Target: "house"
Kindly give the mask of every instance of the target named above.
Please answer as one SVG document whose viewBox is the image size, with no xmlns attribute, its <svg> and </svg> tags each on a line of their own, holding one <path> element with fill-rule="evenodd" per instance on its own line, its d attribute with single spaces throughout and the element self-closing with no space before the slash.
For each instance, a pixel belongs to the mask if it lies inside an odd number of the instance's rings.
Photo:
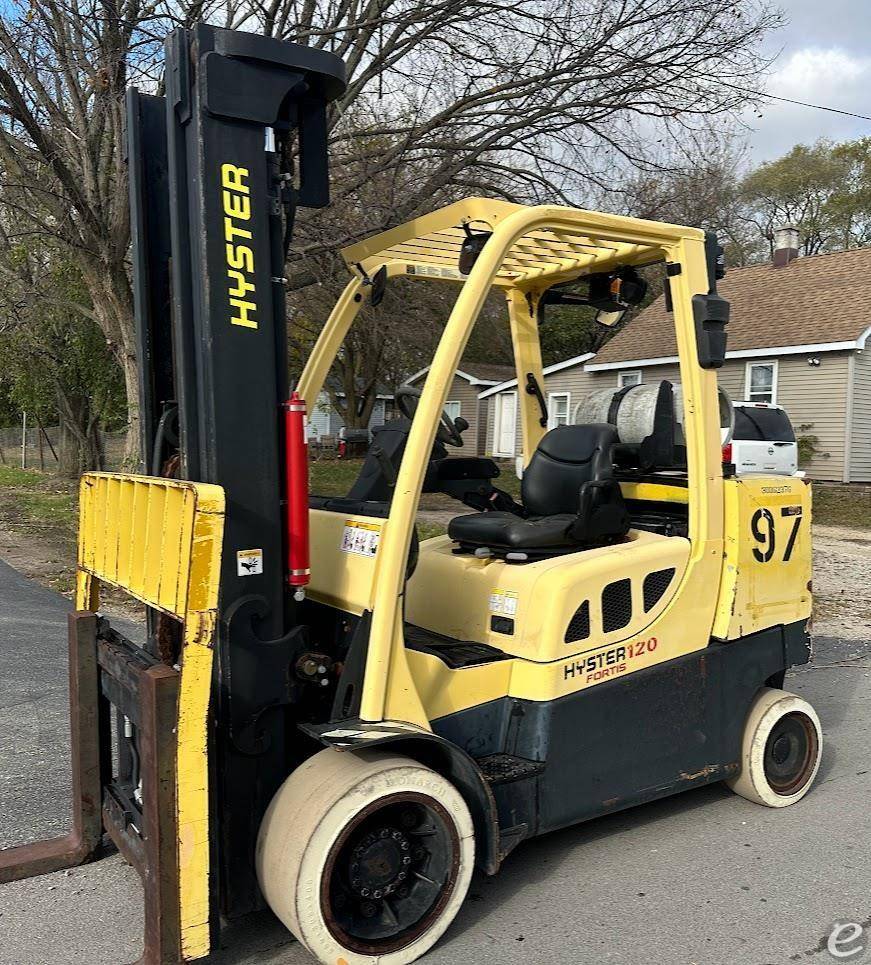
<svg viewBox="0 0 871 965">
<path fill-rule="evenodd" d="M 485 450 L 487 422 L 481 411 L 486 411 L 486 404 L 481 408 L 480 395 L 483 391 L 503 383 L 514 371 L 513 366 L 484 363 L 462 362 L 463 368 L 455 373 L 448 396 L 445 408 L 448 415 L 454 419 L 461 415 L 469 424 L 469 429 L 464 433 L 465 449 L 468 455 L 482 455 Z M 409 377 L 405 384 L 418 388 L 422 388 L 430 367 L 428 366 Z"/>
<path fill-rule="evenodd" d="M 338 437 L 345 425 L 343 418 L 333 405 L 329 394 L 325 389 L 320 394 L 315 404 L 311 406 L 308 415 L 308 439 L 318 440 L 325 436 Z M 392 417 L 394 412 L 394 395 L 387 388 L 379 386 L 372 412 L 368 424 L 369 429 L 382 425 Z M 344 392 L 337 392 L 338 397 L 344 398 Z"/>
<path fill-rule="evenodd" d="M 773 262 L 729 270 L 718 289 L 731 304 L 726 361 L 718 373 L 719 382 L 733 399 L 777 403 L 785 408 L 811 456 L 803 466 L 810 478 L 843 482 L 871 482 L 871 344 L 866 345 L 871 334 L 871 247 L 799 258 L 797 231 L 781 231 Z M 595 356 L 582 356 L 545 368 L 545 393 L 549 400 L 550 425 L 559 425 L 585 395 L 599 388 L 665 380 L 680 381 L 672 318 L 662 296 L 610 340 Z M 509 458 L 520 453 L 515 380 L 482 392 L 480 402 L 486 418 L 484 453 Z"/>
</svg>

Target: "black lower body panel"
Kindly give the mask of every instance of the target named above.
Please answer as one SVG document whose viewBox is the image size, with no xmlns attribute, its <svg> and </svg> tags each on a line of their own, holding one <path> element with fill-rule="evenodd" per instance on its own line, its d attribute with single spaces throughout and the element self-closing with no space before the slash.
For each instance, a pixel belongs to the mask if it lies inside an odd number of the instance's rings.
<svg viewBox="0 0 871 965">
<path fill-rule="evenodd" d="M 499 754 L 544 765 L 525 779 L 492 785 L 503 831 L 526 825 L 528 837 L 729 777 L 738 770 L 744 722 L 755 695 L 763 685 L 778 686 L 787 667 L 809 662 L 810 650 L 805 622 L 770 629 L 727 643 L 715 642 L 705 649 L 546 703 L 505 697 L 434 721 L 434 730 L 478 759 Z"/>
</svg>

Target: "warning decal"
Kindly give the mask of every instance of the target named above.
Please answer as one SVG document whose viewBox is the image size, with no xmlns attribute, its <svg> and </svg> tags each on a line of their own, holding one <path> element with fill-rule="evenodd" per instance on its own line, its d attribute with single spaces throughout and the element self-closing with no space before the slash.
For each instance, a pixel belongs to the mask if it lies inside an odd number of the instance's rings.
<svg viewBox="0 0 871 965">
<path fill-rule="evenodd" d="M 518 593 L 514 591 L 504 591 L 499 589 L 495 589 L 490 596 L 489 604 L 491 613 L 512 617 L 516 616 L 518 608 Z"/>
<path fill-rule="evenodd" d="M 263 574 L 263 553 L 262 549 L 251 549 L 249 550 L 242 550 L 237 552 L 237 575 L 241 577 Z"/>
<path fill-rule="evenodd" d="M 380 524 L 351 520 L 347 520 L 343 532 L 341 547 L 343 552 L 371 557 L 375 556 L 380 542 L 381 528 Z"/>
</svg>

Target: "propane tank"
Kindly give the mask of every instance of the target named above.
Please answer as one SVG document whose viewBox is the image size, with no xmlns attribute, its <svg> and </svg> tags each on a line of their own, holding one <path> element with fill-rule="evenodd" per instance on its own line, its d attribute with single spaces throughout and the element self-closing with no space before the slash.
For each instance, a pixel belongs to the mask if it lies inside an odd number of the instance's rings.
<svg viewBox="0 0 871 965">
<path fill-rule="evenodd" d="M 635 385 L 622 390 L 608 388 L 596 390 L 578 403 L 573 414 L 573 424 L 611 423 L 616 426 L 621 444 L 638 445 L 653 432 L 655 413 L 660 381 Z M 730 397 L 722 387 L 718 387 L 719 411 L 722 440 L 725 444 L 731 438 L 734 420 L 734 412 Z M 675 445 L 681 446 L 686 444 L 683 425 L 684 419 L 682 388 L 680 383 L 673 383 L 673 391 L 675 426 Z M 622 391 L 620 398 L 615 397 Z"/>
<path fill-rule="evenodd" d="M 308 454 L 305 428 L 306 420 L 306 404 L 295 390 L 284 405 L 285 465 L 286 530 L 287 548 L 287 577 L 289 585 L 295 588 L 295 599 L 304 600 L 304 588 L 310 581 L 309 495 Z"/>
</svg>

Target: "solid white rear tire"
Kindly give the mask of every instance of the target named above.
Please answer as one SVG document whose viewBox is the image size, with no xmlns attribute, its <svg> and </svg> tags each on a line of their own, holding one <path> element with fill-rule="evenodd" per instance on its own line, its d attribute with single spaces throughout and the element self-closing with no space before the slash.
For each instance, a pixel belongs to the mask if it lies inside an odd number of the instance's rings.
<svg viewBox="0 0 871 965">
<path fill-rule="evenodd" d="M 820 721 L 812 706 L 800 697 L 779 689 L 763 688 L 755 698 L 746 721 L 742 744 L 741 769 L 738 776 L 726 782 L 731 789 L 746 799 L 768 807 L 781 808 L 794 804 L 808 793 L 818 772 L 822 755 L 823 737 Z M 774 774 L 772 770 L 777 741 L 783 741 L 783 756 L 786 763 L 792 740 L 792 751 L 797 753 L 794 779 Z M 782 780 L 778 787 L 778 776 Z M 792 728 L 792 736 L 787 732 Z"/>
<path fill-rule="evenodd" d="M 272 801 L 261 826 L 257 848 L 257 871 L 262 892 L 273 911 L 319 962 L 330 965 L 406 965 L 430 950 L 449 926 L 464 901 L 473 872 L 475 851 L 473 822 L 468 807 L 457 789 L 441 775 L 409 758 L 385 752 L 371 751 L 355 753 L 326 749 L 308 760 L 289 776 Z M 453 880 L 446 885 L 422 933 L 411 936 L 405 946 L 381 951 L 356 947 L 325 912 L 330 885 L 324 881 L 329 869 L 362 813 L 377 812 L 379 800 L 387 806 L 405 794 L 424 803 L 450 824 L 455 853 Z"/>
</svg>

